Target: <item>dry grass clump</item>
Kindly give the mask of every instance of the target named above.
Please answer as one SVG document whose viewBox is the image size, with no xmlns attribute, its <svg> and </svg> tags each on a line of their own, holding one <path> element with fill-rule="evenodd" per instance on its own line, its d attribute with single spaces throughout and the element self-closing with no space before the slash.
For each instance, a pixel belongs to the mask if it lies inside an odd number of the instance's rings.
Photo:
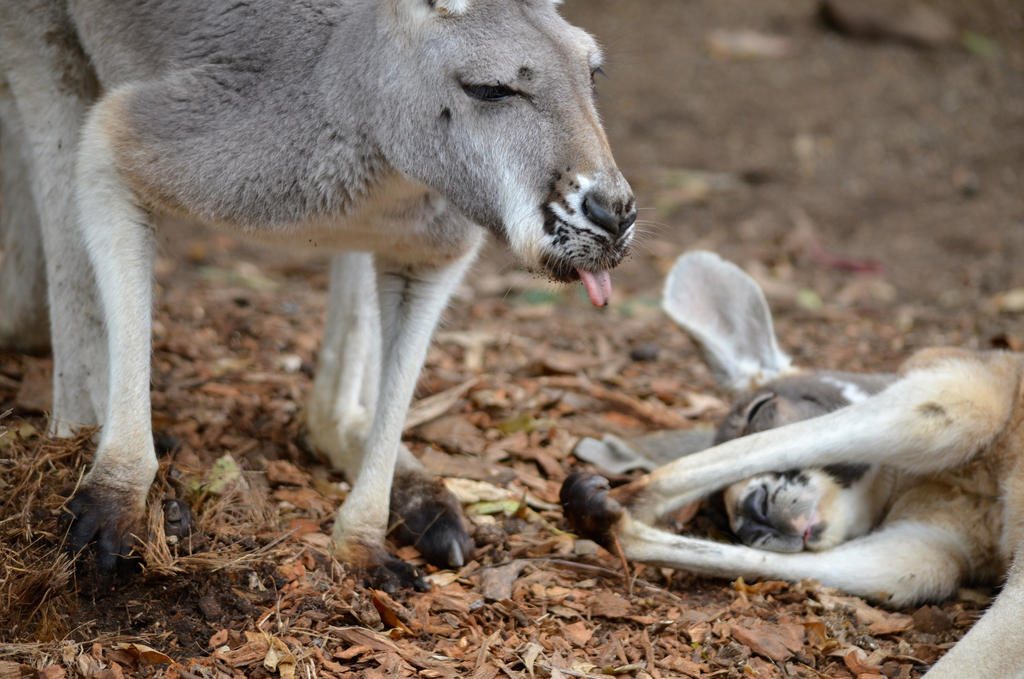
<svg viewBox="0 0 1024 679">
<path fill-rule="evenodd" d="M 54 641 L 67 633 L 69 614 L 74 604 L 71 585 L 74 575 L 74 559 L 64 548 L 59 521 L 68 490 L 74 487 L 85 452 L 89 448 L 92 432 L 86 431 L 71 439 L 53 440 L 43 437 L 31 422 L 7 422 L 6 430 L 0 438 L 0 640 Z"/>
<path fill-rule="evenodd" d="M 201 479 L 183 477 L 172 470 L 170 464 L 164 464 L 149 497 L 147 517 L 147 534 L 140 542 L 139 551 L 145 576 L 149 578 L 159 578 L 183 573 L 240 569 L 262 557 L 281 540 L 277 539 L 260 546 L 252 536 L 278 533 L 278 511 L 269 498 L 269 489 L 261 475 L 243 472 L 213 493 Z M 192 509 L 192 534 L 186 537 L 168 536 L 165 529 L 164 501 L 171 497 L 182 497 Z"/>
<path fill-rule="evenodd" d="M 18 646 L 61 641 L 73 633 L 79 591 L 92 592 L 91 584 L 78 579 L 95 575 L 85 570 L 76 573 L 76 557 L 65 547 L 64 504 L 80 481 L 94 446 L 94 430 L 84 430 L 71 439 L 52 439 L 44 436 L 35 422 L 8 420 L 0 435 L 0 644 L 10 642 Z M 267 483 L 259 474 L 244 472 L 212 493 L 203 479 L 188 478 L 175 470 L 171 459 L 164 459 L 149 498 L 146 520 L 137 550 L 145 581 L 155 581 L 185 574 L 240 569 L 268 555 L 288 532 L 279 530 L 276 506 L 269 500 Z M 192 534 L 181 539 L 165 535 L 163 500 L 180 496 L 195 512 Z M 278 539 L 257 540 L 264 534 Z"/>
</svg>

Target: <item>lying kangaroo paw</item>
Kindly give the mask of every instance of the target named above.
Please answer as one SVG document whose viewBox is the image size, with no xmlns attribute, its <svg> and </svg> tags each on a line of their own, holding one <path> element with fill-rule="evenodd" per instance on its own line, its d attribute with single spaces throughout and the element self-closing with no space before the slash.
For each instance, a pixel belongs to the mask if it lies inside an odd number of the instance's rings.
<svg viewBox="0 0 1024 679">
<path fill-rule="evenodd" d="M 560 491 L 560 499 L 564 514 L 576 532 L 605 546 L 611 543 L 612 529 L 621 518 L 625 510 L 610 494 L 610 485 L 607 479 L 602 476 L 588 472 L 573 472 L 565 480 Z"/>
<path fill-rule="evenodd" d="M 413 545 L 432 564 L 442 568 L 459 568 L 467 562 L 473 553 L 475 546 L 468 532 L 459 504 L 439 479 L 429 477 L 421 471 L 410 471 L 396 472 L 391 492 L 389 530 L 390 535 L 399 545 Z"/>
<path fill-rule="evenodd" d="M 84 483 L 66 505 L 63 520 L 67 533 L 67 546 L 76 555 L 91 545 L 96 575 L 102 584 L 113 584 L 112 580 L 137 567 L 137 558 L 133 553 L 143 513 L 145 496 L 127 490 L 104 485 Z"/>
</svg>

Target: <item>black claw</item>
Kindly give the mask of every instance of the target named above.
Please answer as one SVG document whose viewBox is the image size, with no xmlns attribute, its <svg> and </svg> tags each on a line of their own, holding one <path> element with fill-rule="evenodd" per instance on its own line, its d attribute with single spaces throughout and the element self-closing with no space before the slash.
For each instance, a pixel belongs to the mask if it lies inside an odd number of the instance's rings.
<svg viewBox="0 0 1024 679">
<path fill-rule="evenodd" d="M 560 499 L 564 514 L 576 532 L 607 547 L 611 543 L 612 528 L 622 517 L 624 509 L 617 501 L 609 496 L 610 485 L 607 479 L 594 473 L 577 471 L 569 475 L 564 482 L 560 491 Z"/>
<path fill-rule="evenodd" d="M 194 522 L 193 516 L 189 506 L 185 503 L 176 499 L 167 499 L 163 502 L 164 526 L 164 531 L 166 536 L 171 537 L 184 538 L 188 536 L 192 533 Z"/>
<path fill-rule="evenodd" d="M 66 506 L 66 510 L 62 517 L 63 528 L 68 534 L 68 545 L 73 554 L 81 551 L 91 543 L 98 532 L 101 513 L 90 509 L 92 503 L 84 493 L 79 493 L 74 496 Z"/>
<path fill-rule="evenodd" d="M 391 496 L 390 535 L 398 544 L 415 546 L 429 563 L 442 568 L 459 568 L 469 560 L 475 548 L 473 541 L 469 534 L 458 503 L 439 480 L 430 478 L 419 472 L 403 472 L 396 475 Z"/>
<path fill-rule="evenodd" d="M 432 587 L 417 568 L 393 556 L 386 555 L 379 558 L 379 563 L 365 569 L 365 579 L 368 586 L 391 593 L 404 589 L 412 588 L 421 592 L 429 591 Z"/>
</svg>

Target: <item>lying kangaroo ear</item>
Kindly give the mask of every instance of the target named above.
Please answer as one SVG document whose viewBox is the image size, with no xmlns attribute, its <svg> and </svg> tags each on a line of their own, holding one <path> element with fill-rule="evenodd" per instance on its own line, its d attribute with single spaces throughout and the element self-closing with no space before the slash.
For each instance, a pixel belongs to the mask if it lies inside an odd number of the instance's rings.
<svg viewBox="0 0 1024 679">
<path fill-rule="evenodd" d="M 701 348 L 705 360 L 717 382 L 725 388 L 734 391 L 747 390 L 764 383 L 791 369 L 791 360 L 778 347 L 768 304 L 758 284 L 738 267 L 709 252 L 691 251 L 679 257 L 668 276 L 663 290 L 662 309 L 686 331 Z"/>
</svg>

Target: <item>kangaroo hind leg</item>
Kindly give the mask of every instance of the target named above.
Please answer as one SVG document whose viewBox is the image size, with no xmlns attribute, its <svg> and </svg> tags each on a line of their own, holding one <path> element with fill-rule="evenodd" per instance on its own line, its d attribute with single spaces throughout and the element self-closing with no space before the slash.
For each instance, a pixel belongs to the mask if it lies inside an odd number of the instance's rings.
<svg viewBox="0 0 1024 679">
<path fill-rule="evenodd" d="M 307 430 L 314 446 L 351 480 L 356 478 L 377 407 L 382 367 L 380 313 L 373 256 L 367 253 L 342 253 L 334 257 L 331 264 L 329 308 L 313 391 L 308 407 Z M 457 503 L 439 480 L 433 479 L 405 446 L 399 444 L 390 497 L 389 535 L 400 544 L 412 544 L 432 563 L 441 567 L 461 567 L 474 547 Z"/>
</svg>

